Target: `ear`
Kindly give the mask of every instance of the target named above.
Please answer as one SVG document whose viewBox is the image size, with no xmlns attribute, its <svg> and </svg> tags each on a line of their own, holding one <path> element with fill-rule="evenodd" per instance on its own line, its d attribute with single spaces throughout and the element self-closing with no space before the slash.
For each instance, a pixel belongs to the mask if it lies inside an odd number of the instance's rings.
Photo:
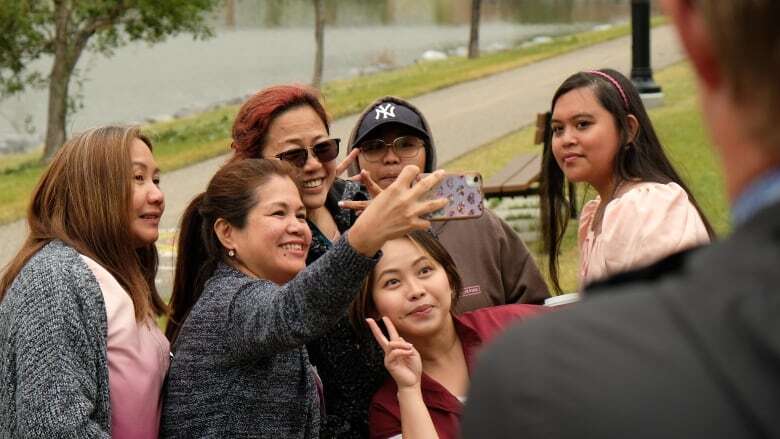
<svg viewBox="0 0 780 439">
<path fill-rule="evenodd" d="M 628 143 L 631 143 L 635 141 L 639 132 L 639 123 L 637 118 L 632 114 L 628 114 L 627 119 L 628 132 L 627 139 Z"/>
<path fill-rule="evenodd" d="M 218 218 L 215 222 L 213 228 L 216 235 L 218 239 L 224 248 L 229 249 L 235 250 L 236 246 L 232 236 L 232 233 L 234 229 L 232 225 L 228 222 L 222 218 Z"/>
<path fill-rule="evenodd" d="M 721 77 L 710 33 L 702 11 L 698 9 L 694 0 L 662 0 L 662 5 L 664 10 L 674 23 L 679 35 L 682 44 L 689 56 L 691 62 L 703 87 L 710 89 L 718 87 L 721 81 Z"/>
</svg>

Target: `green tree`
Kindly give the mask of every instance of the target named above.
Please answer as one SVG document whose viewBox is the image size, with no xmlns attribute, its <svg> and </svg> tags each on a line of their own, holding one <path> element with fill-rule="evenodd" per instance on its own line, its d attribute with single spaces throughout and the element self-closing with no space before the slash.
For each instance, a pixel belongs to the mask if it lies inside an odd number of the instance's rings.
<svg viewBox="0 0 780 439">
<path fill-rule="evenodd" d="M 69 94 L 69 87 L 79 58 L 87 47 L 107 56 L 116 48 L 130 41 L 144 40 L 152 43 L 162 41 L 168 36 L 183 32 L 192 33 L 195 38 L 204 38 L 212 34 L 205 21 L 206 14 L 223 0 L 0 0 L 0 98 L 23 91 L 27 87 L 44 87 L 48 83 L 48 115 L 43 160 L 48 160 L 64 141 L 68 109 L 73 108 L 74 100 Z M 29 69 L 30 63 L 45 56 L 52 57 L 52 66 L 48 76 Z"/>
</svg>

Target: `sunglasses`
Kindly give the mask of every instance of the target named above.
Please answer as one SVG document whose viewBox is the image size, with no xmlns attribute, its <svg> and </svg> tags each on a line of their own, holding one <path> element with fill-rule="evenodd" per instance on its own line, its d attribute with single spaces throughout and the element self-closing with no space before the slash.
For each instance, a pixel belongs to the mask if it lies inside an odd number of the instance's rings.
<svg viewBox="0 0 780 439">
<path fill-rule="evenodd" d="M 367 161 L 374 162 L 380 161 L 386 155 L 388 148 L 392 148 L 395 155 L 402 158 L 409 158 L 417 156 L 421 148 L 426 144 L 421 138 L 410 135 L 397 137 L 390 145 L 379 139 L 368 140 L 359 145 L 361 153 Z"/>
<path fill-rule="evenodd" d="M 339 151 L 340 138 L 335 138 L 323 141 L 316 144 L 309 148 L 297 148 L 279 153 L 275 157 L 279 159 L 290 163 L 294 166 L 300 168 L 304 168 L 309 156 L 309 149 L 311 150 L 311 154 L 321 163 L 325 163 L 333 160 L 337 158 Z"/>
</svg>

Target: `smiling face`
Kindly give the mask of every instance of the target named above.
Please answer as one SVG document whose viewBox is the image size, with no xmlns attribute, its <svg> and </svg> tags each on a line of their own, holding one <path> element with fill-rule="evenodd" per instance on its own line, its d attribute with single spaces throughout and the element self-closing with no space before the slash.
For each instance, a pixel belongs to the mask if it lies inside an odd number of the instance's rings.
<svg viewBox="0 0 780 439">
<path fill-rule="evenodd" d="M 134 138 L 130 146 L 130 155 L 132 166 L 133 183 L 132 188 L 132 203 L 130 215 L 130 233 L 137 248 L 152 244 L 159 238 L 159 222 L 165 206 L 163 194 L 159 187 L 160 177 L 160 172 L 153 157 L 149 146 L 140 139 Z"/>
<path fill-rule="evenodd" d="M 220 220 L 214 225 L 220 240 L 225 248 L 235 250 L 235 258 L 241 271 L 256 277 L 269 280 L 280 285 L 286 283 L 305 267 L 306 257 L 311 240 L 311 233 L 306 221 L 306 211 L 299 195 L 298 189 L 290 177 L 273 176 L 264 184 L 258 187 L 255 191 L 258 202 L 248 213 L 244 227 L 239 229 Z"/>
<path fill-rule="evenodd" d="M 453 323 L 450 313 L 452 302 L 452 291 L 446 271 L 433 257 L 417 244 L 405 237 L 389 241 L 382 247 L 382 257 L 374 270 L 373 282 L 371 288 L 374 305 L 378 316 L 388 316 L 402 336 L 411 339 L 435 335 Z"/>
<path fill-rule="evenodd" d="M 602 194 L 602 189 L 607 190 L 612 186 L 615 158 L 620 146 L 620 136 L 614 117 L 601 104 L 591 88 L 582 86 L 560 96 L 555 104 L 551 122 L 552 132 L 552 149 L 555 159 L 569 181 L 589 183 Z"/>
<path fill-rule="evenodd" d="M 274 158 L 278 153 L 301 148 L 308 148 L 329 138 L 327 128 L 316 112 L 309 105 L 302 105 L 285 111 L 277 116 L 269 126 L 265 145 L 262 152 L 263 158 Z M 296 182 L 301 189 L 302 200 L 307 209 L 311 210 L 319 208 L 324 205 L 328 192 L 335 178 L 336 159 L 322 163 L 309 151 L 309 156 Z"/>
<path fill-rule="evenodd" d="M 379 161 L 369 161 L 364 158 L 362 154 L 358 156 L 358 162 L 360 169 L 370 172 L 371 177 L 382 189 L 386 189 L 389 185 L 393 183 L 404 167 L 408 165 L 416 165 L 420 170 L 424 169 L 426 158 L 426 152 L 424 148 L 421 148 L 415 157 L 400 157 L 396 155 L 392 148 L 387 148 L 387 151 Z M 382 140 L 387 144 L 392 144 L 394 140 L 402 136 L 412 135 L 413 136 L 419 136 L 419 133 L 408 127 L 395 123 L 389 123 L 380 126 L 367 135 L 364 141 L 377 139 Z"/>
</svg>

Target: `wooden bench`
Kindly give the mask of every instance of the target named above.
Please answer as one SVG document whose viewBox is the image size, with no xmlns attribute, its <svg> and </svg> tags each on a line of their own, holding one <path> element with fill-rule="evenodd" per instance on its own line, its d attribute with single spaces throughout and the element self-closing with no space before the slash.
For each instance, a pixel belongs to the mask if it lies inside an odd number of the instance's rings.
<svg viewBox="0 0 780 439">
<path fill-rule="evenodd" d="M 538 185 L 541 176 L 542 162 L 542 154 L 527 153 L 518 155 L 508 164 L 495 175 L 485 182 L 483 189 L 486 198 L 501 197 L 525 196 L 533 194 L 538 194 Z"/>
<path fill-rule="evenodd" d="M 486 180 L 483 187 L 484 198 L 525 196 L 539 194 L 544 155 L 550 153 L 549 148 L 544 139 L 550 139 L 550 125 L 549 120 L 552 115 L 548 112 L 537 114 L 535 138 L 534 143 L 543 145 L 540 153 L 522 153 L 513 158 L 508 164 L 492 177 Z M 569 182 L 568 187 L 570 196 L 569 203 L 572 219 L 577 217 L 575 186 Z"/>
</svg>

